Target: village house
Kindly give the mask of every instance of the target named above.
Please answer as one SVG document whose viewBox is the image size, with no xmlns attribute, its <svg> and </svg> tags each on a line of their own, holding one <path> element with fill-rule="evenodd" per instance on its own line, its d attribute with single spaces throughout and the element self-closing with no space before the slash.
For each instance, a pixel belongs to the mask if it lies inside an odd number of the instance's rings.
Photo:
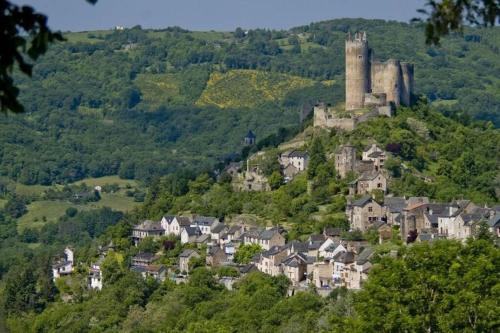
<svg viewBox="0 0 500 333">
<path fill-rule="evenodd" d="M 146 220 L 139 224 L 133 227 L 132 232 L 132 238 L 136 246 L 142 239 L 148 237 L 158 238 L 161 236 L 165 235 L 165 231 L 162 226 L 160 222 L 155 222 L 150 220 Z"/>
<path fill-rule="evenodd" d="M 307 169 L 309 158 L 307 153 L 295 150 L 287 151 L 281 154 L 278 160 L 281 166 L 283 176 L 286 182 L 292 179 L 299 173 Z"/>
<path fill-rule="evenodd" d="M 347 279 L 349 273 L 348 272 L 352 263 L 354 263 L 355 258 L 355 254 L 352 252 L 339 252 L 333 259 L 333 279 L 334 285 L 339 287 L 344 286 L 345 288 L 345 282 Z"/>
<path fill-rule="evenodd" d="M 157 258 L 154 253 L 144 252 L 143 253 L 139 253 L 133 257 L 132 257 L 131 261 L 131 265 L 134 266 L 146 266 L 152 264 L 154 260 L 158 259 Z"/>
<path fill-rule="evenodd" d="M 293 286 L 297 286 L 302 281 L 306 279 L 307 273 L 307 267 L 308 263 L 313 261 L 314 259 L 309 257 L 303 253 L 295 253 L 283 259 L 282 266 L 282 271 L 285 276 L 291 280 Z"/>
<path fill-rule="evenodd" d="M 191 224 L 191 227 L 198 227 L 202 233 L 203 234 L 211 234 L 211 230 L 213 226 L 221 222 L 216 218 L 214 217 L 202 216 L 195 216 Z"/>
<path fill-rule="evenodd" d="M 387 156 L 386 152 L 385 152 L 375 144 L 373 144 L 365 150 L 362 154 L 362 160 L 365 161 L 369 161 L 373 162 L 374 169 L 378 171 L 379 170 L 383 167 L 386 160 L 387 160 Z"/>
<path fill-rule="evenodd" d="M 280 228 L 276 227 L 265 229 L 260 231 L 258 230 L 250 230 L 243 234 L 244 244 L 257 244 L 261 246 L 264 250 L 268 250 L 275 246 L 281 246 L 285 245 L 285 238 L 281 235 Z"/>
<path fill-rule="evenodd" d="M 150 265 L 146 266 L 133 266 L 131 267 L 131 271 L 132 271 L 139 274 L 144 278 L 151 277 L 160 282 L 164 281 L 166 277 L 166 270 L 165 266 L 161 265 Z"/>
<path fill-rule="evenodd" d="M 351 145 L 343 145 L 338 148 L 335 152 L 334 156 L 335 160 L 335 167 L 337 174 L 340 178 L 344 178 L 351 172 L 356 172 L 356 148 Z"/>
<path fill-rule="evenodd" d="M 104 260 L 104 257 L 100 257 L 99 260 L 91 264 L 89 271 L 89 287 L 90 289 L 94 289 L 101 290 L 103 286 L 102 273 L 101 267 Z"/>
<path fill-rule="evenodd" d="M 389 225 L 394 226 L 400 226 L 403 211 L 406 206 L 406 199 L 402 197 L 387 197 L 387 195 L 384 199 L 384 205 L 386 218 Z"/>
<path fill-rule="evenodd" d="M 203 234 L 202 233 L 199 227 L 195 226 L 187 226 L 182 228 L 181 235 L 181 244 L 191 243 L 195 243 L 198 237 L 199 237 Z M 210 239 L 210 234 L 206 234 L 208 239 L 209 237 Z"/>
<path fill-rule="evenodd" d="M 372 247 L 365 247 L 362 251 L 358 256 L 354 264 L 349 266 L 349 270 L 347 272 L 347 277 L 345 282 L 346 288 L 351 289 L 361 289 L 362 283 L 367 280 L 368 276 L 368 272 L 372 266 L 371 261 L 370 261 L 374 253 Z"/>
<path fill-rule="evenodd" d="M 361 174 L 359 178 L 353 182 L 350 183 L 350 195 L 361 194 L 365 194 L 370 193 L 375 190 L 379 190 L 383 192 L 383 193 L 387 192 L 387 178 L 382 171 L 369 171 Z"/>
<path fill-rule="evenodd" d="M 326 259 L 330 259 L 334 257 L 340 252 L 346 252 L 347 250 L 346 248 L 341 242 L 332 240 L 333 239 L 327 239 L 320 247 L 318 253 L 318 257 Z"/>
<path fill-rule="evenodd" d="M 190 260 L 193 258 L 199 258 L 200 256 L 195 250 L 189 249 L 185 249 L 179 256 L 179 270 L 188 274 L 190 270 L 189 267 Z"/>
<path fill-rule="evenodd" d="M 207 234 L 202 234 L 196 238 L 194 242 L 197 246 L 198 247 L 200 247 L 204 245 L 208 245 L 211 244 L 212 240 L 211 239 L 211 235 Z"/>
<path fill-rule="evenodd" d="M 315 262 L 313 266 L 313 274 L 312 272 L 313 280 L 313 284 L 319 289 L 325 288 L 330 289 L 333 285 L 333 264 L 332 260 L 326 259 L 324 260 Z"/>
<path fill-rule="evenodd" d="M 189 217 L 183 216 L 175 216 L 175 217 L 171 222 L 169 225 L 168 230 L 168 234 L 166 235 L 171 235 L 180 236 L 183 228 L 186 227 L 191 226 L 191 220 Z"/>
<path fill-rule="evenodd" d="M 211 239 L 214 244 L 218 244 L 222 242 L 222 236 L 228 229 L 228 227 L 223 223 L 218 223 L 212 224 L 210 231 Z"/>
<path fill-rule="evenodd" d="M 226 244 L 224 243 L 235 242 L 244 232 L 244 227 L 240 225 L 232 225 L 220 235 L 221 244 L 222 243 Z"/>
<path fill-rule="evenodd" d="M 73 250 L 68 247 L 66 247 L 63 252 L 62 256 L 56 259 L 55 263 L 52 266 L 53 280 L 55 281 L 57 278 L 71 274 L 74 270 L 74 254 Z"/>
<path fill-rule="evenodd" d="M 410 198 L 408 202 L 417 202 L 412 205 L 409 203 L 407 207 L 403 211 L 400 230 L 402 239 L 407 239 L 407 241 L 413 241 L 410 239 L 425 231 L 429 233 L 438 233 L 439 225 L 439 220 L 440 218 L 452 215 L 457 212 L 457 208 L 452 205 L 428 203 L 428 200 L 424 199 L 418 200 Z"/>
<path fill-rule="evenodd" d="M 165 215 L 165 217 L 164 215 L 160 221 L 160 224 L 164 231 L 164 234 L 168 236 L 168 235 L 172 234 L 172 231 L 170 230 L 170 226 L 175 218 L 177 217 L 173 215 Z"/>
<path fill-rule="evenodd" d="M 214 246 L 207 248 L 206 263 L 208 266 L 217 267 L 221 266 L 228 262 L 227 256 L 224 250 L 218 246 Z"/>
<path fill-rule="evenodd" d="M 384 208 L 378 203 L 370 196 L 365 196 L 351 203 L 346 206 L 346 214 L 352 230 L 356 230 L 365 231 L 372 227 L 375 222 L 383 220 L 385 216 Z"/>
<path fill-rule="evenodd" d="M 486 223 L 489 219 L 489 213 L 479 210 L 474 213 L 459 213 L 454 216 L 446 217 L 442 217 L 438 219 L 438 228 L 440 232 L 444 236 L 449 239 L 453 239 L 464 240 L 474 235 L 475 230 L 478 223 L 482 221 Z"/>
<path fill-rule="evenodd" d="M 287 251 L 286 247 L 282 246 L 274 246 L 268 250 L 261 253 L 259 257 L 259 260 L 256 265 L 258 270 L 264 273 L 268 274 L 272 276 L 276 276 L 282 273 L 281 268 L 281 264 L 283 260 L 287 257 Z"/>
</svg>

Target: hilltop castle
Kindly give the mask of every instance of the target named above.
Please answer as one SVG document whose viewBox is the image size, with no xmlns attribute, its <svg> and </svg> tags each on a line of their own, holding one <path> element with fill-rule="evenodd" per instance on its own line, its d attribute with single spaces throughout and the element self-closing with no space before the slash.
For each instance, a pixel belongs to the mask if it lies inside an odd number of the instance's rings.
<svg viewBox="0 0 500 333">
<path fill-rule="evenodd" d="M 393 59 L 382 62 L 374 60 L 374 53 L 368 44 L 366 32 L 358 32 L 353 35 L 349 33 L 345 45 L 346 70 L 345 81 L 346 92 L 345 101 L 345 110 L 336 110 L 323 104 L 316 105 L 314 112 L 314 126 L 330 128 L 334 127 L 349 130 L 354 129 L 356 124 L 367 120 L 378 115 L 391 116 L 394 108 L 401 105 L 409 106 L 412 100 L 413 90 L 413 79 L 414 68 L 412 64 Z"/>
</svg>

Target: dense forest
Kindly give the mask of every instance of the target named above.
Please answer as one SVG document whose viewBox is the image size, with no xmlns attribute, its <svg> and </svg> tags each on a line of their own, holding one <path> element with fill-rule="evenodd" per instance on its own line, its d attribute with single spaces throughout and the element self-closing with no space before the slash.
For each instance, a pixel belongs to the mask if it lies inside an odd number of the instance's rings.
<svg viewBox="0 0 500 333">
<path fill-rule="evenodd" d="M 210 169 L 213 164 L 240 150 L 243 136 L 251 128 L 261 140 L 280 128 L 292 128 L 299 125 L 299 112 L 320 100 L 329 103 L 337 103 L 343 100 L 344 40 L 346 31 L 365 30 L 377 57 L 383 60 L 392 57 L 415 62 L 416 93 L 425 95 L 443 112 L 470 123 L 471 119 L 490 120 L 498 127 L 499 84 L 498 61 L 500 33 L 498 29 L 467 29 L 463 35 L 455 35 L 445 39 L 440 47 L 425 46 L 422 26 L 376 20 L 344 19 L 316 23 L 283 31 L 254 30 L 223 33 L 215 32 L 192 32 L 177 28 L 146 30 L 136 27 L 122 31 L 100 31 L 65 34 L 67 41 L 53 46 L 35 67 L 32 80 L 19 74 L 17 80 L 22 92 L 21 99 L 27 111 L 25 115 L 4 117 L 0 120 L 1 134 L 0 164 L 3 175 L 25 184 L 42 184 L 65 183 L 88 177 L 118 174 L 122 177 L 150 181 L 153 176 L 168 174 L 181 167 L 197 171 Z"/>
</svg>

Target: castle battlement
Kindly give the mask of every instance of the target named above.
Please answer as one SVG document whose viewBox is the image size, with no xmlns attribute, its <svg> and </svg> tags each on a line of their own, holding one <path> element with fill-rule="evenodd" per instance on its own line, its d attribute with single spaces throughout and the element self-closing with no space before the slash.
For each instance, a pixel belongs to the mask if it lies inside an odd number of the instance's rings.
<svg viewBox="0 0 500 333">
<path fill-rule="evenodd" d="M 340 112 L 322 105 L 317 105 L 314 109 L 314 126 L 330 128 L 334 127 L 346 130 L 352 130 L 358 123 L 378 115 L 392 116 L 393 109 L 400 105 L 410 105 L 412 100 L 414 79 L 414 68 L 413 64 L 395 59 L 389 59 L 385 61 L 374 60 L 374 52 L 369 46 L 366 32 L 357 32 L 353 34 L 348 33 L 345 43 L 346 72 L 345 77 L 345 112 Z"/>
</svg>

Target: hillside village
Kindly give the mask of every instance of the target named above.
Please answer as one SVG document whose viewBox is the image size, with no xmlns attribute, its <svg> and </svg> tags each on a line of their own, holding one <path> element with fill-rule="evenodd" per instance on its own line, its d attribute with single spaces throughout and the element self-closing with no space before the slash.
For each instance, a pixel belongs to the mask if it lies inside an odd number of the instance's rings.
<svg viewBox="0 0 500 333">
<path fill-rule="evenodd" d="M 409 245 L 415 242 L 432 242 L 439 239 L 452 239 L 465 241 L 485 226 L 495 237 L 500 237 L 500 206 L 481 207 L 468 200 L 455 200 L 448 202 L 434 202 L 427 197 L 396 197 L 391 192 L 391 177 L 384 164 L 392 154 L 375 142 L 360 150 L 348 143 L 342 144 L 329 154 L 338 179 L 349 179 L 345 217 L 350 227 L 347 234 L 339 228 L 325 227 L 321 233 L 311 234 L 303 241 L 287 241 L 289 230 L 278 222 L 265 226 L 194 214 L 165 215 L 159 220 L 145 220 L 133 227 L 130 237 L 136 247 L 146 240 L 163 241 L 163 249 L 157 253 L 140 252 L 131 258 L 130 270 L 159 281 L 170 279 L 178 283 L 186 283 L 193 266 L 205 265 L 212 268 L 229 267 L 238 274 L 220 275 L 218 280 L 229 289 L 238 278 L 256 270 L 272 276 L 285 275 L 290 281 L 289 295 L 313 287 L 321 295 L 328 295 L 333 288 L 342 287 L 359 290 L 368 276 L 377 245 L 351 236 L 356 233 L 375 233 L 378 245 L 398 238 Z M 413 66 L 392 59 L 386 63 L 372 62 L 365 33 L 360 33 L 346 40 L 346 107 L 341 113 L 332 108 L 330 116 L 326 114 L 327 106 L 319 103 L 314 109 L 314 126 L 329 130 L 351 131 L 358 124 L 374 116 L 390 117 L 397 106 L 410 104 L 412 99 Z M 247 192 L 270 191 L 274 189 L 270 178 L 277 175 L 283 185 L 290 182 L 298 175 L 308 171 L 310 156 L 306 146 L 286 147 L 270 155 L 263 151 L 258 151 L 243 162 L 230 162 L 223 171 L 230 176 L 233 190 Z M 112 245 L 100 249 L 99 259 L 89 267 L 88 287 L 101 290 L 104 284 L 101 265 L 108 252 L 114 250 Z M 73 251 L 66 249 L 64 257 L 53 265 L 53 279 L 73 273 Z M 160 263 L 163 252 L 169 248 L 173 239 L 179 241 L 183 248 L 175 262 L 167 266 Z M 243 140 L 246 147 L 255 145 L 256 135 L 250 130 Z M 237 260 L 238 252 L 251 248 L 256 252 L 246 260 Z M 271 176 L 266 175 L 265 165 L 278 165 Z"/>
</svg>

